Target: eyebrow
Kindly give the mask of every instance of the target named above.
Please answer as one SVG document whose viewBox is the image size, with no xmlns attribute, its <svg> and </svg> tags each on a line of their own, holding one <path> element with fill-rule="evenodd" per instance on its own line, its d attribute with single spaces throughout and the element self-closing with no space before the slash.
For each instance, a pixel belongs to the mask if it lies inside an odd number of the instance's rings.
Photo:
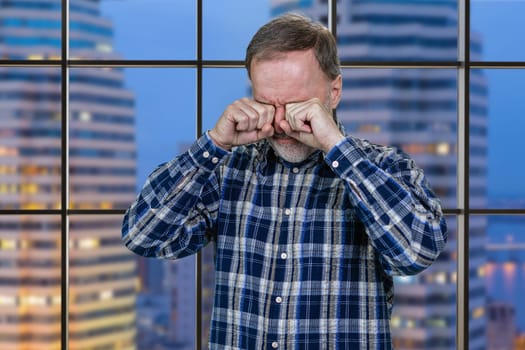
<svg viewBox="0 0 525 350">
<path fill-rule="evenodd" d="M 254 97 L 254 100 L 259 103 L 266 105 L 270 105 L 275 107 L 275 104 L 270 102 L 263 101 Z M 287 101 L 287 102 L 283 104 L 283 106 L 287 106 L 285 105 L 292 103 L 297 103 L 307 101 L 307 99 L 302 99 L 304 100 L 299 100 Z"/>
<path fill-rule="evenodd" d="M 269 102 L 263 101 L 254 97 L 254 100 L 259 103 L 262 104 L 266 105 L 270 105 L 274 106 L 274 104 Z"/>
</svg>

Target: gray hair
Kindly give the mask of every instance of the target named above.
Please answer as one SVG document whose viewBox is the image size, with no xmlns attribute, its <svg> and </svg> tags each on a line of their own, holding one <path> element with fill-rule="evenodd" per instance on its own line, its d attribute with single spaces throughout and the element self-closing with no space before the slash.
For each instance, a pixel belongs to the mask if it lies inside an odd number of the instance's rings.
<svg viewBox="0 0 525 350">
<path fill-rule="evenodd" d="M 246 51 L 245 66 L 251 79 L 250 71 L 253 60 L 267 60 L 277 58 L 285 52 L 313 49 L 317 60 L 324 74 L 331 80 L 335 79 L 341 73 L 336 40 L 330 31 L 320 23 L 315 22 L 308 18 L 302 15 L 289 13 L 276 18 L 272 20 L 260 28 L 253 37 L 248 46 Z"/>
</svg>

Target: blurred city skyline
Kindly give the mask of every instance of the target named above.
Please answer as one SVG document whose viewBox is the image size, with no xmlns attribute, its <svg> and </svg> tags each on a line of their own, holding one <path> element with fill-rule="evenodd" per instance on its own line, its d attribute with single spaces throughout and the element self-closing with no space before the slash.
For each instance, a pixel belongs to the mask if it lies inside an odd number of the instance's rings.
<svg viewBox="0 0 525 350">
<path fill-rule="evenodd" d="M 193 259 L 172 262 L 138 259 L 122 247 L 119 235 L 121 215 L 71 215 L 71 223 L 56 216 L 48 223 L 40 216 L 22 212 L 17 215 L 6 214 L 0 228 L 0 251 L 6 251 L 0 267 L 12 274 L 2 282 L 8 287 L 0 296 L 0 305 L 12 307 L 0 317 L 0 322 L 20 332 L 3 338 L 13 342 L 44 339 L 25 326 L 45 318 L 33 316 L 29 309 L 18 312 L 15 306 L 36 303 L 44 309 L 52 302 L 53 321 L 59 322 L 60 250 L 60 228 L 70 224 L 71 322 L 72 348 L 86 341 L 100 341 L 104 336 L 120 339 L 118 331 L 125 332 L 127 340 L 113 343 L 123 348 L 131 346 L 135 324 L 140 342 L 148 350 L 150 344 L 193 348 L 195 340 L 195 264 Z M 67 209 L 125 209 L 152 170 L 159 164 L 173 158 L 193 142 L 196 136 L 196 68 L 147 67 L 115 69 L 70 67 L 70 147 L 71 201 Z M 402 69 L 382 70 L 351 69 L 343 75 L 352 92 L 346 94 L 338 114 L 359 135 L 368 133 L 404 146 L 426 167 L 448 209 L 455 209 L 457 162 L 454 156 L 457 100 L 455 68 Z M 2 71 L 3 109 L 1 171 L 6 176 L 0 186 L 3 209 L 60 208 L 60 68 L 7 67 Z M 519 151 L 525 147 L 525 97 L 525 69 L 485 69 L 472 71 L 472 111 L 471 208 L 524 208 L 525 187 L 520 184 L 525 168 Z M 72 57 L 139 59 L 195 59 L 195 0 L 102 0 L 71 2 L 71 35 Z M 480 330 L 491 311 L 512 311 L 522 333 L 525 329 L 524 301 L 518 297 L 525 287 L 525 217 L 473 215 L 469 227 L 471 333 L 472 341 L 479 346 L 485 335 Z M 456 219 L 449 215 L 450 238 L 446 251 L 426 273 L 399 280 L 401 295 L 392 323 L 401 336 L 397 340 L 408 344 L 437 330 L 442 346 L 454 347 L 457 268 Z M 203 60 L 244 60 L 244 49 L 254 32 L 275 14 L 267 0 L 203 0 Z M 472 1 L 472 27 L 476 58 L 482 50 L 481 60 L 525 60 L 525 45 L 517 45 L 525 1 Z M 57 16 L 60 1 L 0 1 L 7 9 L 0 25 L 0 39 L 15 44 L 0 46 L 5 52 L 32 53 L 32 34 L 47 26 L 57 32 L 59 19 L 42 19 L 38 8 L 44 6 Z M 203 73 L 203 130 L 210 129 L 229 102 L 249 94 L 249 82 L 244 68 L 204 68 Z M 422 31 L 397 32 L 397 39 L 416 38 L 415 53 L 453 58 L 454 11 L 438 11 L 431 25 L 421 13 L 405 7 L 403 13 L 423 27 Z M 202 285 L 202 330 L 206 333 L 213 288 L 212 255 L 203 258 Z M 378 37 L 396 29 L 386 9 L 373 7 L 371 13 L 381 20 Z M 376 0 L 388 3 L 451 3 L 455 0 Z M 47 50 L 58 50 L 59 41 L 38 37 Z M 6 16 L 18 3 L 27 17 Z M 112 320 L 108 307 L 117 307 L 121 323 Z M 53 278 L 39 279 L 39 272 L 53 274 Z M 56 343 L 60 331 L 55 328 L 51 338 Z M 47 256 L 41 264 L 34 252 Z M 45 296 L 34 297 L 48 286 Z M 96 330 L 82 331 L 87 323 Z M 91 312 L 79 311 L 89 305 Z M 369 116 L 368 124 L 360 125 Z"/>
</svg>

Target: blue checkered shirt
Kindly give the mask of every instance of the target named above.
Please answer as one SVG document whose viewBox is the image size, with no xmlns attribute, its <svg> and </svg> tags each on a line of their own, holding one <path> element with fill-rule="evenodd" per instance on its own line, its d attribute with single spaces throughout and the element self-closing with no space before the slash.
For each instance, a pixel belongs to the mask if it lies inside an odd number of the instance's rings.
<svg viewBox="0 0 525 350">
<path fill-rule="evenodd" d="M 267 142 L 239 147 L 230 152 L 216 148 L 206 133 L 194 143 L 188 151 L 157 168 L 150 176 L 136 200 L 127 211 L 123 223 L 123 241 L 129 249 L 142 256 L 176 259 L 193 254 L 215 240 L 215 295 L 209 343 L 212 349 L 392 349 L 389 325 L 393 298 L 393 275 L 415 275 L 430 265 L 443 249 L 446 241 L 446 226 L 438 200 L 428 186 L 423 173 L 407 155 L 393 148 L 385 147 L 348 137 L 326 154 L 317 152 L 300 164 L 290 164 L 277 157 Z"/>
</svg>

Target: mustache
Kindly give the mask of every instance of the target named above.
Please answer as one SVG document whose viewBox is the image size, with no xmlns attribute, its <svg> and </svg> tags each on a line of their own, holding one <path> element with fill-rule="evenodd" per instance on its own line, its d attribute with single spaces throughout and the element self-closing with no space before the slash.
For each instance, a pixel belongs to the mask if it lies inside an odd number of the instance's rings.
<svg viewBox="0 0 525 350">
<path fill-rule="evenodd" d="M 286 133 L 282 132 L 284 133 L 274 133 L 273 137 L 276 138 L 285 138 L 289 137 Z"/>
</svg>

